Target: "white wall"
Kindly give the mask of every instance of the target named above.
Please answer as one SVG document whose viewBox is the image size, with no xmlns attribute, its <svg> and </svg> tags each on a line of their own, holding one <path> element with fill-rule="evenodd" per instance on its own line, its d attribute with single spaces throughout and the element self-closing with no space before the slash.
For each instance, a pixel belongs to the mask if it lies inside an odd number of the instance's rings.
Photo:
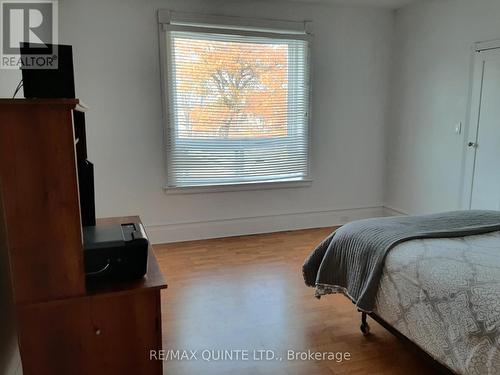
<svg viewBox="0 0 500 375">
<path fill-rule="evenodd" d="M 463 157 L 465 142 L 464 133 L 457 135 L 453 133 L 454 123 L 461 121 L 466 125 L 471 63 L 471 47 L 474 42 L 500 38 L 500 0 L 441 0 L 419 2 L 397 11 L 396 16 L 390 121 L 387 130 L 387 164 L 385 190 L 385 201 L 387 206 L 412 214 L 449 210 L 461 208 Z"/>
<path fill-rule="evenodd" d="M 73 44 L 77 93 L 91 109 L 87 115 L 89 156 L 96 166 L 97 211 L 99 216 L 140 214 L 149 228 L 150 235 L 158 242 L 331 225 L 361 217 L 380 215 L 383 198 L 384 127 L 387 98 L 393 15 L 390 10 L 299 3 L 261 2 L 154 0 L 139 1 L 131 0 L 61 0 L 60 5 L 60 42 Z M 159 8 L 242 16 L 314 21 L 315 33 L 313 51 L 312 165 L 314 182 L 311 187 L 287 189 L 179 195 L 166 195 L 162 189 L 166 179 L 162 135 L 162 117 L 156 12 Z M 17 82 L 17 76 L 1 73 L 8 84 L 0 88 L 2 96 L 10 95 Z"/>
</svg>

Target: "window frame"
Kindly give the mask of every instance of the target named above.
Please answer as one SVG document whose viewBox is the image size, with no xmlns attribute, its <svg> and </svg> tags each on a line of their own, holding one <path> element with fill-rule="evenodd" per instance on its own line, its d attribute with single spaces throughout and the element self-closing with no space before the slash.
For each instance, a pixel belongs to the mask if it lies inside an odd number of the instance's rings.
<svg viewBox="0 0 500 375">
<path fill-rule="evenodd" d="M 163 123 L 164 140 L 163 145 L 164 149 L 166 178 L 163 188 L 167 194 L 177 194 L 271 189 L 307 187 L 312 184 L 311 157 L 311 118 L 312 70 L 311 61 L 312 23 L 308 21 L 299 22 L 295 21 L 244 18 L 229 16 L 206 15 L 159 9 L 158 14 L 160 54 L 160 63 Z M 301 179 L 220 183 L 205 185 L 181 186 L 168 186 L 168 174 L 171 167 L 167 143 L 171 132 L 172 118 L 175 105 L 170 97 L 169 81 L 175 72 L 171 63 L 171 49 L 169 31 L 181 31 L 212 34 L 210 33 L 285 39 L 305 40 L 307 44 L 307 65 L 308 85 L 307 132 L 307 174 Z M 253 142 L 251 139 L 246 142 Z"/>
</svg>

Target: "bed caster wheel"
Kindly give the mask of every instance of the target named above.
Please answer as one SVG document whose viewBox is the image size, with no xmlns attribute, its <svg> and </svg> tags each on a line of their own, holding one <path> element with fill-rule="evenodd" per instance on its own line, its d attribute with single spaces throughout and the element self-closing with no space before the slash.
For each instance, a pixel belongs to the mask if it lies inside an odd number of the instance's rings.
<svg viewBox="0 0 500 375">
<path fill-rule="evenodd" d="M 370 327 L 368 323 L 367 322 L 367 314 L 364 312 L 362 312 L 361 319 L 361 324 L 360 329 L 364 336 L 368 336 L 370 333 Z"/>
<path fill-rule="evenodd" d="M 363 335 L 364 336 L 368 336 L 370 333 L 370 326 L 366 323 L 362 324 L 361 323 L 360 329 Z"/>
</svg>

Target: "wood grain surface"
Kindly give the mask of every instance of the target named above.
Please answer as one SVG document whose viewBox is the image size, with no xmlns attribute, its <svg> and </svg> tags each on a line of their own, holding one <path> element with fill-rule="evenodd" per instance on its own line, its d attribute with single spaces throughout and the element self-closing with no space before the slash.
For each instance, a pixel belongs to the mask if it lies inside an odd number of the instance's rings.
<svg viewBox="0 0 500 375">
<path fill-rule="evenodd" d="M 373 335 L 365 338 L 360 332 L 360 315 L 349 300 L 340 295 L 327 296 L 318 301 L 314 296 L 314 290 L 305 286 L 302 278 L 301 267 L 306 257 L 319 242 L 332 231 L 326 228 L 161 245 L 154 247 L 162 269 L 169 281 L 169 289 L 162 294 L 163 336 L 163 349 L 181 349 L 194 350 L 269 349 L 286 356 L 287 351 L 349 352 L 351 360 L 340 362 L 324 360 L 268 361 L 166 361 L 163 372 L 170 375 L 217 374 L 433 374 L 437 371 L 425 362 L 420 355 L 370 319 Z"/>
</svg>

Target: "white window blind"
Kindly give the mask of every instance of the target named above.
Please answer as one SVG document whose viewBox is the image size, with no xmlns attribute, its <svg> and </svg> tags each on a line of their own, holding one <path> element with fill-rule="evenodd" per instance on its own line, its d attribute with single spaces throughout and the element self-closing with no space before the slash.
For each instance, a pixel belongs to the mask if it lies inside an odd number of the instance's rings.
<svg viewBox="0 0 500 375">
<path fill-rule="evenodd" d="M 308 41 L 288 35 L 265 32 L 265 36 L 260 36 L 258 32 L 243 35 L 234 30 L 222 28 L 223 32 L 210 28 L 195 31 L 182 26 L 179 30 L 168 30 L 166 34 L 167 54 L 167 70 L 169 122 L 166 134 L 168 187 L 186 187 L 304 180 L 309 178 L 309 100 Z"/>
</svg>

